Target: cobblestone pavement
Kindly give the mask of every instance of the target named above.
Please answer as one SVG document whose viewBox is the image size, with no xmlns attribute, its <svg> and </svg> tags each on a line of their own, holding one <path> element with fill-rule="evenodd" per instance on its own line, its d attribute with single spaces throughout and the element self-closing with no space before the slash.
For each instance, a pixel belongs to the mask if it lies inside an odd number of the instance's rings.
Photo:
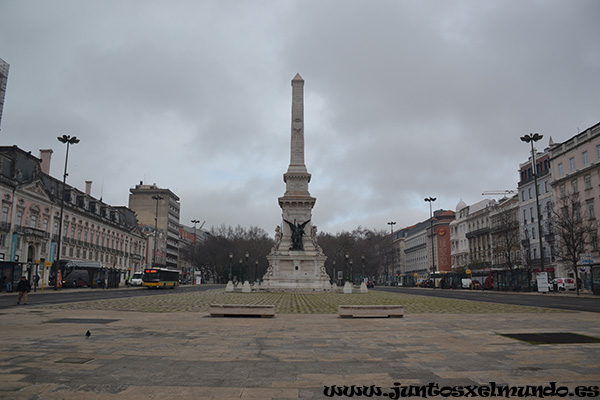
<svg viewBox="0 0 600 400">
<path fill-rule="evenodd" d="M 208 312 L 209 304 L 275 304 L 277 313 L 299 313 L 303 314 L 318 313 L 337 313 L 338 305 L 377 304 L 404 305 L 406 314 L 423 313 L 536 313 L 545 312 L 554 313 L 562 311 L 552 309 L 450 299 L 436 298 L 405 294 L 371 291 L 366 294 L 318 293 L 226 293 L 221 288 L 202 292 L 184 293 L 154 296 L 92 301 L 76 303 L 62 304 L 48 307 L 63 309 L 80 309 L 148 312 Z"/>
<path fill-rule="evenodd" d="M 508 333 L 569 332 L 600 337 L 600 321 L 597 314 L 581 312 L 561 312 L 553 310 L 372 292 L 368 295 L 314 294 L 227 294 L 220 290 L 208 293 L 179 294 L 41 307 L 30 305 L 4 310 L 0 315 L 0 399 L 112 399 L 326 399 L 325 386 L 377 385 L 387 394 L 396 381 L 404 385 L 489 385 L 490 381 L 502 385 L 548 385 L 550 381 L 568 387 L 574 399 L 577 386 L 600 386 L 600 344 L 570 344 L 536 345 L 514 340 L 500 335 Z M 332 313 L 339 303 L 354 304 L 364 302 L 406 305 L 406 317 L 397 319 L 343 319 Z M 204 311 L 210 302 L 277 304 L 278 314 L 273 318 L 212 318 Z"/>
</svg>

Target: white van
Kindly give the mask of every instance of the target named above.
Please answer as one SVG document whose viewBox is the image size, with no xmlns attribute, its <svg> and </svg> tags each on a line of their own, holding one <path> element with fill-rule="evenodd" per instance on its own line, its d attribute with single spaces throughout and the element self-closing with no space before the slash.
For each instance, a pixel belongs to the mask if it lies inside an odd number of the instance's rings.
<svg viewBox="0 0 600 400">
<path fill-rule="evenodd" d="M 135 272 L 129 281 L 129 284 L 132 286 L 141 286 L 143 285 L 142 276 L 142 272 Z"/>
</svg>

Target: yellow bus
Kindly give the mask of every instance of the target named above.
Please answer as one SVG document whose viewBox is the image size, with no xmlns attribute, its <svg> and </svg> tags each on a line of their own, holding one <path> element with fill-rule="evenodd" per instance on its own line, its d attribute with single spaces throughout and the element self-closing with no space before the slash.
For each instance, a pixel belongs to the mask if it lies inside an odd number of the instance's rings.
<svg viewBox="0 0 600 400">
<path fill-rule="evenodd" d="M 146 268 L 142 276 L 143 286 L 150 288 L 163 288 L 167 287 L 173 289 L 179 285 L 179 280 L 180 272 L 177 270 L 168 269 L 164 268 Z"/>
</svg>

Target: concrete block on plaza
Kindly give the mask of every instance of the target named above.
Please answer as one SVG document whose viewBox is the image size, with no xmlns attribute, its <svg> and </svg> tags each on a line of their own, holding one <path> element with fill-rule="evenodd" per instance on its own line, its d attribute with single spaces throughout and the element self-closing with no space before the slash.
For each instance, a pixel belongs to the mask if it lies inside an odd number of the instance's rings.
<svg viewBox="0 0 600 400">
<path fill-rule="evenodd" d="M 343 293 L 346 294 L 351 294 L 353 291 L 353 286 L 351 282 L 347 281 L 346 282 L 343 288 Z"/>
<path fill-rule="evenodd" d="M 360 287 L 359 292 L 362 293 L 368 293 L 368 290 L 366 285 L 364 281 L 362 281 Z"/>
<path fill-rule="evenodd" d="M 225 291 L 228 292 L 233 292 L 234 290 L 234 285 L 232 281 L 230 281 L 232 280 L 228 281 Z"/>
<path fill-rule="evenodd" d="M 344 318 L 371 317 L 388 318 L 386 317 L 397 318 L 403 318 L 404 308 L 405 307 L 397 305 L 338 305 L 338 313 L 339 317 Z"/>
<path fill-rule="evenodd" d="M 245 293 L 249 293 L 251 292 L 251 288 L 249 282 L 247 281 L 245 281 L 242 287 L 242 292 Z"/>
<path fill-rule="evenodd" d="M 209 310 L 211 317 L 239 316 L 238 317 L 248 316 L 269 317 L 275 317 L 275 305 L 253 304 L 211 304 Z"/>
</svg>

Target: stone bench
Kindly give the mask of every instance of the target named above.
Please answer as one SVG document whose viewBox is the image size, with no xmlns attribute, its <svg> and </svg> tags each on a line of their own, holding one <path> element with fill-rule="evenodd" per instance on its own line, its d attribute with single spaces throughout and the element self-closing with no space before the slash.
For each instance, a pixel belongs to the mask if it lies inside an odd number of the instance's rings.
<svg viewBox="0 0 600 400">
<path fill-rule="evenodd" d="M 275 317 L 275 305 L 263 305 L 241 304 L 210 304 L 209 312 L 212 317 L 223 317 L 228 316 L 247 317 L 245 316 L 254 317 Z"/>
<path fill-rule="evenodd" d="M 397 305 L 338 305 L 338 314 L 341 318 L 364 317 L 374 317 L 385 318 L 389 317 L 394 318 L 403 318 L 404 307 Z"/>
</svg>

